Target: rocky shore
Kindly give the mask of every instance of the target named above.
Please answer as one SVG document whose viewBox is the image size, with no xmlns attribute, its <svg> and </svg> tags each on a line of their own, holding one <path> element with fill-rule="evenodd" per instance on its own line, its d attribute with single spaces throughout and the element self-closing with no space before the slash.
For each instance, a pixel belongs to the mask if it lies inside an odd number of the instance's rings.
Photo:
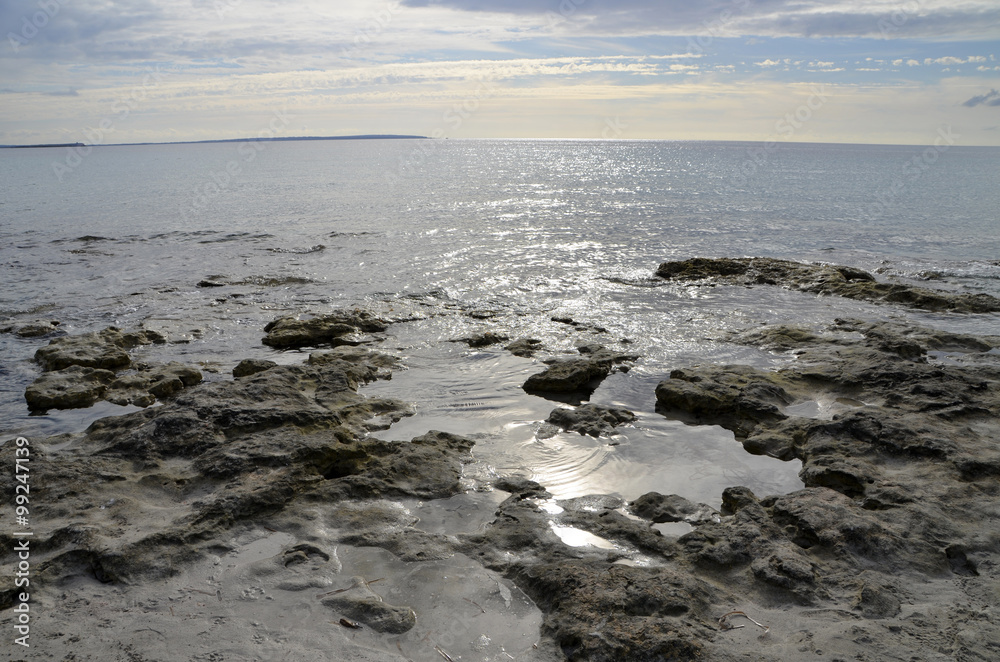
<svg viewBox="0 0 1000 662">
<path fill-rule="evenodd" d="M 302 352 L 298 363 L 246 359 L 227 378 L 206 382 L 195 366 L 137 363 L 132 350 L 163 338 L 119 329 L 53 338 L 35 354 L 43 373 L 24 396 L 32 410 L 89 406 L 101 399 L 143 407 L 141 411 L 97 421 L 81 434 L 31 440 L 33 483 L 45 488 L 33 505 L 33 608 L 49 613 L 52 625 L 23 660 L 280 659 L 291 652 L 337 660 L 548 660 L 656 662 L 672 660 L 995 660 L 1000 652 L 1000 340 L 896 323 L 845 319 L 823 328 L 771 324 L 734 333 L 729 341 L 773 352 L 783 360 L 779 369 L 713 364 L 676 366 L 656 387 L 657 414 L 691 424 L 723 426 L 751 453 L 802 462 L 801 491 L 769 496 L 735 484 L 722 494 L 720 510 L 673 494 L 648 493 L 628 504 L 615 494 L 555 500 L 544 485 L 518 476 L 469 477 L 476 440 L 433 429 L 409 440 L 383 441 L 370 436 L 414 413 L 407 401 L 362 396 L 358 389 L 403 367 L 381 344 L 382 334 L 396 322 L 364 310 L 342 310 L 311 318 L 281 317 L 263 329 L 265 346 Z M 469 345 L 544 359 L 525 374 L 524 391 L 561 402 L 540 428 L 606 438 L 637 418 L 633 411 L 586 402 L 600 381 L 642 359 L 604 345 L 580 344 L 574 356 L 549 356 L 539 340 L 493 335 L 460 339 Z M 783 285 L 794 290 L 977 315 L 1000 309 L 995 299 L 882 284 L 858 269 L 757 259 L 666 262 L 656 274 L 670 280 Z M 489 493 L 497 498 L 472 526 L 413 513 Z M 8 586 L 0 592 L 0 625 L 10 632 L 17 592 Z M 6 525 L 1 533 L 7 566 L 16 540 Z M 59 331 L 51 324 L 27 328 L 25 339 Z M 14 466 L 15 445 L 0 445 L 0 461 Z M 663 534 L 663 523 L 685 523 L 688 533 Z M 14 475 L 0 474 L 4 493 L 14 494 Z M 567 545 L 567 531 L 585 542 Z"/>
</svg>

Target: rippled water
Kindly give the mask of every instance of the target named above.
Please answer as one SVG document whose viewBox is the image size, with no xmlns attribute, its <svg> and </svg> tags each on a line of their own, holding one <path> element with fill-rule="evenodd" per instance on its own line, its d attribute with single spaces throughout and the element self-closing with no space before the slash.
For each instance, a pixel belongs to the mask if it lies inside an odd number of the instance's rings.
<svg viewBox="0 0 1000 662">
<path fill-rule="evenodd" d="M 924 151 L 918 147 L 785 145 L 751 168 L 754 145 L 735 143 L 452 141 L 274 142 L 247 163 L 237 144 L 98 147 L 59 181 L 51 164 L 66 157 L 62 150 L 0 150 L 0 319 L 58 318 L 69 333 L 144 323 L 191 342 L 147 349 L 144 358 L 202 363 L 209 379 L 225 379 L 232 366 L 246 356 L 298 362 L 302 354 L 273 352 L 260 344 L 263 324 L 280 315 L 367 304 L 387 314 L 423 313 L 428 318 L 392 327 L 386 347 L 401 356 L 408 369 L 366 391 L 414 401 L 419 413 L 380 435 L 401 440 L 437 428 L 477 438 L 475 476 L 520 473 L 545 483 L 559 497 L 611 491 L 631 499 L 652 488 L 715 504 L 723 486 L 741 483 L 764 492 L 796 489 L 795 466 L 748 455 L 720 428 L 687 427 L 655 415 L 653 388 L 672 368 L 701 361 L 736 361 L 767 365 L 788 359 L 720 341 L 723 332 L 771 322 L 822 324 L 847 316 L 911 320 L 969 332 L 996 333 L 996 316 L 934 315 L 767 288 L 698 288 L 653 282 L 650 277 L 660 260 L 696 256 L 770 256 L 844 263 L 907 279 L 935 275 L 934 287 L 1000 294 L 999 149 L 952 147 L 928 167 L 902 178 L 902 166 Z M 540 366 L 497 349 L 474 350 L 446 341 L 488 329 L 540 339 L 557 351 L 602 338 L 550 320 L 557 315 L 601 326 L 643 357 L 632 372 L 612 376 L 594 395 L 594 401 L 631 407 L 640 418 L 612 442 L 568 434 L 539 438 L 538 425 L 557 404 L 523 393 L 519 385 Z M 0 336 L 4 377 L 0 392 L 0 435 L 56 433 L 80 429 L 95 417 L 123 411 L 111 405 L 29 418 L 22 391 L 38 373 L 29 357 L 44 342 Z M 222 288 L 197 287 L 205 279 L 228 284 Z"/>
</svg>

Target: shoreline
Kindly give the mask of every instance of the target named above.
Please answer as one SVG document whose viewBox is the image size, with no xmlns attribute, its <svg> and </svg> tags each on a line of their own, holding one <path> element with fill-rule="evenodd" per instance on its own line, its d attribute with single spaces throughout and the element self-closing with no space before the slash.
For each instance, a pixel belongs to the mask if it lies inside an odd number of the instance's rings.
<svg viewBox="0 0 1000 662">
<path fill-rule="evenodd" d="M 842 320 L 821 330 L 772 324 L 736 335 L 731 340 L 788 357 L 777 371 L 737 365 L 679 365 L 656 387 L 657 416 L 730 429 L 748 452 L 801 461 L 804 490 L 767 496 L 734 484 L 722 494 L 720 510 L 670 494 L 648 493 L 630 503 L 609 494 L 559 499 L 525 476 L 467 474 L 481 439 L 430 430 L 399 444 L 374 438 L 414 412 L 408 402 L 359 394 L 361 384 L 387 378 L 402 365 L 379 347 L 386 329 L 415 320 L 348 309 L 309 320 L 278 318 L 262 330 L 267 345 L 294 351 L 322 346 L 291 365 L 245 360 L 231 379 L 201 382 L 181 365 L 131 370 L 130 351 L 158 338 L 128 330 L 57 340 L 39 358 L 52 373 L 74 369 L 73 384 L 87 371 L 94 388 L 85 399 L 113 398 L 148 408 L 95 423 L 83 434 L 31 440 L 39 470 L 31 479 L 50 490 L 38 507 L 37 576 L 43 587 L 33 606 L 66 635 L 31 652 L 96 655 L 109 641 L 136 656 L 173 654 L 154 634 L 188 637 L 216 617 L 214 643 L 171 659 L 196 659 L 208 650 L 260 660 L 279 653 L 346 649 L 370 660 L 441 659 L 441 652 L 472 657 L 516 650 L 518 660 L 675 659 L 743 660 L 748 648 L 764 661 L 822 654 L 865 659 L 991 659 L 1000 643 L 1000 620 L 994 507 L 1000 476 L 1000 340 L 889 323 Z M 526 351 L 554 360 L 525 375 L 525 391 L 551 394 L 551 427 L 610 440 L 631 413 L 584 406 L 593 383 L 626 371 L 638 359 L 625 348 L 581 343 L 575 353 L 559 355 L 522 339 L 483 336 L 457 340 L 498 352 Z M 309 626 L 289 635 L 274 613 L 298 608 Z M 5 591 L 0 622 L 9 627 L 14 596 Z M 454 572 L 471 578 L 442 603 Z M 448 502 L 471 514 L 471 522 L 444 509 L 423 510 Z M 689 524 L 684 535 L 663 535 L 656 525 Z M 70 623 L 81 622 L 90 634 L 70 643 Z M 12 464 L 13 445 L 0 446 L 0 460 Z M 424 566 L 435 579 L 406 582 Z M 124 601 L 126 607 L 93 608 L 108 599 Z M 449 621 L 463 624 L 444 646 Z"/>
</svg>

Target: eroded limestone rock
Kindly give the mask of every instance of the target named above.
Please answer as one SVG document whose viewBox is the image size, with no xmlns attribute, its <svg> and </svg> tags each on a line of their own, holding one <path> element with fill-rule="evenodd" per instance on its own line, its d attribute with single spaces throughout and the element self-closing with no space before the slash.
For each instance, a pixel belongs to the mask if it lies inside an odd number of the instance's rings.
<svg viewBox="0 0 1000 662">
<path fill-rule="evenodd" d="M 802 263 L 772 258 L 693 258 L 688 260 L 663 262 L 655 272 L 659 278 L 681 281 L 699 281 L 709 279 L 740 285 L 777 285 L 812 293 L 842 296 L 848 298 L 883 303 L 893 303 L 926 310 L 977 313 L 1000 312 L 1000 299 L 986 294 L 957 294 L 899 283 L 881 282 L 868 272 L 848 266 Z"/>
<path fill-rule="evenodd" d="M 266 335 L 263 340 L 263 344 L 280 349 L 287 349 L 328 345 L 355 345 L 362 341 L 356 336 L 361 333 L 376 333 L 385 331 L 390 323 L 364 310 L 343 310 L 304 320 L 293 317 L 285 317 L 274 320 L 265 327 Z"/>
</svg>

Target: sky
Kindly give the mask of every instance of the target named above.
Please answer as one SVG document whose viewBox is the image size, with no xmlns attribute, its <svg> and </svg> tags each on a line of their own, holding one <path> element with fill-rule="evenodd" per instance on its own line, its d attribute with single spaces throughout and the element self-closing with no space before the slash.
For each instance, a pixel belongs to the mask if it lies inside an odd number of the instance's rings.
<svg viewBox="0 0 1000 662">
<path fill-rule="evenodd" d="M 1 0 L 0 23 L 0 144 L 157 142 L 264 137 L 412 134 L 444 138 L 517 138 L 721 140 L 931 144 L 946 130 L 959 145 L 1000 145 L 1000 0 L 335 0 L 115 0 Z"/>
</svg>

